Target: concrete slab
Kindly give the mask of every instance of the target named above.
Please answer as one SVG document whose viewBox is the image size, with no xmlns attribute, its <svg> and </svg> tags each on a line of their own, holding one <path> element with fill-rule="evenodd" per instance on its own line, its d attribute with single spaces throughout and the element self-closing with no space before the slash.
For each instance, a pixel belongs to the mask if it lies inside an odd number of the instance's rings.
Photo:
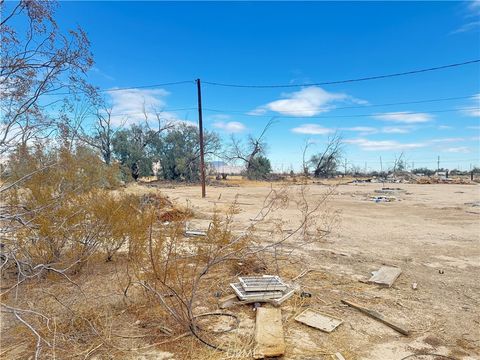
<svg viewBox="0 0 480 360">
<path fill-rule="evenodd" d="M 256 310 L 255 340 L 254 359 L 262 359 L 268 357 L 275 357 L 282 356 L 285 352 L 285 344 L 281 310 L 277 308 L 265 308 L 261 307 Z"/>
</svg>

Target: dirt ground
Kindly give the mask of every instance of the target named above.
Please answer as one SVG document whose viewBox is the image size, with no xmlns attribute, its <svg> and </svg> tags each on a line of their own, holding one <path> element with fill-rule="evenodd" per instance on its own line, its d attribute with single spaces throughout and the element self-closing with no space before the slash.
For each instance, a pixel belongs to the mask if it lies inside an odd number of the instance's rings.
<svg viewBox="0 0 480 360">
<path fill-rule="evenodd" d="M 480 187 L 476 185 L 441 185 L 385 184 L 405 190 L 394 194 L 396 201 L 377 204 L 368 197 L 383 184 L 349 184 L 337 186 L 329 201 L 329 207 L 338 212 L 340 220 L 331 233 L 322 243 L 295 249 L 296 269 L 316 269 L 300 280 L 301 289 L 313 295 L 299 304 L 294 299 L 282 305 L 287 347 L 286 359 L 320 359 L 327 354 L 341 352 L 346 359 L 401 359 L 411 354 L 436 353 L 459 359 L 480 359 L 480 281 L 480 248 L 479 244 L 480 224 L 480 207 L 471 204 L 480 201 Z M 199 187 L 174 187 L 160 190 L 178 204 L 191 207 L 197 215 L 206 219 L 210 217 L 214 208 L 221 209 L 236 200 L 241 210 L 236 216 L 236 227 L 240 230 L 245 228 L 261 207 L 263 200 L 270 190 L 271 184 L 249 184 L 229 187 L 207 187 L 207 198 L 201 199 Z M 345 322 L 331 334 L 323 333 L 293 321 L 293 314 L 307 306 L 341 317 Z M 341 303 L 340 299 L 349 299 L 364 305 L 404 325 L 411 331 L 411 335 L 407 337 Z M 372 272 L 384 264 L 400 267 L 403 272 L 390 289 L 360 282 L 369 278 Z M 275 215 L 294 227 L 297 213 L 294 203 Z M 308 200 L 314 202 L 329 188 L 325 185 L 310 184 Z M 253 331 L 253 315 L 246 318 L 242 331 Z M 288 190 L 294 198 L 300 186 L 291 185 Z M 418 356 L 415 359 L 431 359 L 434 357 Z M 140 186 L 136 185 L 129 191 L 138 191 Z M 413 282 L 418 284 L 417 290 L 412 289 Z"/>
<path fill-rule="evenodd" d="M 280 257 L 279 275 L 288 283 L 303 270 L 313 270 L 295 282 L 299 288 L 294 296 L 281 305 L 286 345 L 285 359 L 336 359 L 331 355 L 339 352 L 348 360 L 400 360 L 406 357 L 411 360 L 446 359 L 421 354 L 440 354 L 452 359 L 480 359 L 480 245 L 480 185 L 444 185 L 385 184 L 402 189 L 394 194 L 396 201 L 376 203 L 370 198 L 383 184 L 351 184 L 332 187 L 322 184 L 308 184 L 307 201 L 314 205 L 328 191 L 333 191 L 326 206 L 330 216 L 336 215 L 338 219 L 328 237 L 307 246 L 299 246 L 293 239 L 282 248 L 291 255 Z M 187 333 L 167 336 L 158 330 L 161 319 L 158 310 L 149 303 L 125 303 L 122 284 L 118 279 L 126 263 L 121 255 L 115 260 L 94 262 L 73 278 L 92 299 L 90 313 L 98 312 L 106 314 L 103 327 L 118 349 L 107 346 L 97 339 L 88 344 L 88 349 L 68 358 L 103 359 L 197 359 L 201 360 L 236 359 L 252 359 L 255 313 L 251 305 L 239 305 L 226 310 L 240 319 L 239 327 L 232 332 L 213 336 L 207 340 L 216 344 L 235 344 L 227 354 L 212 350 Z M 270 190 L 285 187 L 280 183 L 264 183 L 232 180 L 225 185 L 207 186 L 207 198 L 201 199 L 200 186 L 181 186 L 154 182 L 128 185 L 124 191 L 140 194 L 151 192 L 164 194 L 177 205 L 193 209 L 194 219 L 187 225 L 191 229 L 205 231 L 216 208 L 222 214 L 235 200 L 238 208 L 234 218 L 234 230 L 241 232 L 251 225 Z M 205 279 L 207 291 L 195 304 L 194 314 L 218 311 L 217 298 L 232 292 L 228 284 L 234 281 L 238 272 L 251 270 L 247 265 L 239 263 L 235 268 Z M 3 314 L 0 359 L 32 359 L 31 334 L 14 332 L 12 319 Z M 296 322 L 293 318 L 306 308 L 316 309 L 343 319 L 344 323 L 331 333 L 325 333 Z M 282 229 L 287 233 L 301 222 L 297 204 L 302 186 L 289 183 L 287 187 L 290 200 L 287 207 L 271 214 L 272 220 L 283 220 Z M 73 304 L 80 300 L 78 288 L 63 279 L 44 287 L 29 290 L 41 293 L 39 298 L 54 302 L 44 294 L 63 293 L 62 302 Z M 401 267 L 402 273 L 390 289 L 363 282 L 383 264 Z M 353 301 L 380 313 L 411 331 L 408 337 L 342 303 L 342 299 Z M 255 233 L 261 243 L 269 243 L 272 223 L 262 223 Z M 207 327 L 230 328 L 221 322 Z M 264 273 L 274 272 L 275 266 L 270 263 Z M 301 291 L 310 293 L 312 297 L 300 297 Z M 272 262 L 266 255 L 261 261 Z M 417 290 L 411 287 L 417 282 Z M 139 351 L 123 351 L 127 348 Z"/>
</svg>

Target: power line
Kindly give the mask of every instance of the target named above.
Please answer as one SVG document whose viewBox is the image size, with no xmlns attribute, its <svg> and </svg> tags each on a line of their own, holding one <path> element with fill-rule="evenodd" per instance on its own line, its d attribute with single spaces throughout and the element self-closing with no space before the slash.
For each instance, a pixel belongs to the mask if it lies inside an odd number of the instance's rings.
<svg viewBox="0 0 480 360">
<path fill-rule="evenodd" d="M 458 67 L 480 62 L 480 59 L 473 60 L 445 65 L 408 71 L 374 76 L 356 78 L 350 79 L 330 81 L 325 81 L 313 83 L 295 84 L 285 84 L 263 85 L 250 85 L 226 83 L 203 81 L 203 83 L 215 86 L 243 88 L 288 88 L 308 86 L 330 85 L 337 84 L 357 82 L 380 79 L 403 76 L 434 71 L 451 68 Z"/>
<path fill-rule="evenodd" d="M 386 103 L 380 104 L 369 104 L 353 106 L 336 107 L 331 110 L 355 109 L 362 108 L 379 107 L 390 106 L 407 105 L 424 103 L 435 102 L 448 101 L 474 98 L 478 95 L 470 95 L 466 96 L 453 97 L 430 99 L 409 101 L 397 102 Z M 247 113 L 253 110 L 228 110 L 220 109 L 204 108 L 204 110 L 215 112 L 243 113 Z M 299 108 L 298 110 L 302 111 L 303 110 L 307 111 L 307 110 L 311 111 L 313 108 Z"/>
<path fill-rule="evenodd" d="M 372 113 L 374 114 L 367 114 L 345 115 L 335 115 L 313 116 L 304 116 L 282 115 L 266 115 L 246 114 L 242 116 L 246 116 L 262 118 L 295 118 L 300 119 L 304 118 L 311 119 L 339 118 L 346 118 L 365 117 L 369 117 L 380 114 Z M 474 107 L 470 107 L 466 108 L 447 109 L 441 110 L 419 110 L 419 111 L 431 113 L 439 113 L 452 112 L 466 110 L 474 110 L 479 109 Z M 417 112 L 401 112 L 407 115 L 410 114 L 414 114 Z M 204 107 L 203 111 L 212 111 L 209 109 Z"/>
<path fill-rule="evenodd" d="M 168 82 L 148 85 L 144 85 L 129 87 L 116 88 L 106 89 L 96 89 L 96 93 L 113 92 L 129 90 L 135 90 L 139 89 L 154 88 L 168 86 L 185 84 L 189 83 L 193 84 L 196 83 L 192 80 L 183 80 L 185 81 Z M 70 95 L 73 93 L 71 92 L 67 92 L 57 93 L 53 92 L 51 93 L 47 93 L 43 95 L 53 96 L 66 95 Z"/>
</svg>

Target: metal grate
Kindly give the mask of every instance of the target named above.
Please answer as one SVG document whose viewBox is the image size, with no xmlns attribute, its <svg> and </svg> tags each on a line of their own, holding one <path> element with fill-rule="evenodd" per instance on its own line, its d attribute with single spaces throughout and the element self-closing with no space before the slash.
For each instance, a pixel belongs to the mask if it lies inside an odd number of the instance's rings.
<svg viewBox="0 0 480 360">
<path fill-rule="evenodd" d="M 268 275 L 260 276 L 239 277 L 240 284 L 246 292 L 271 291 L 283 291 L 287 290 L 288 286 L 284 283 L 282 281 L 278 276 Z"/>
</svg>

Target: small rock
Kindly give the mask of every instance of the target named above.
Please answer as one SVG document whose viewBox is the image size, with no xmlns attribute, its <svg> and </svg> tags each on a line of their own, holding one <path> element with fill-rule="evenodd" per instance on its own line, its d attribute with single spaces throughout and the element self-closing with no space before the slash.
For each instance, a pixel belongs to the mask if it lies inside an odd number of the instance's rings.
<svg viewBox="0 0 480 360">
<path fill-rule="evenodd" d="M 413 290 L 417 290 L 417 283 L 415 282 L 413 283 L 412 284 L 412 288 Z"/>
<path fill-rule="evenodd" d="M 443 269 L 439 269 L 439 274 L 444 274 L 444 270 Z"/>
</svg>

